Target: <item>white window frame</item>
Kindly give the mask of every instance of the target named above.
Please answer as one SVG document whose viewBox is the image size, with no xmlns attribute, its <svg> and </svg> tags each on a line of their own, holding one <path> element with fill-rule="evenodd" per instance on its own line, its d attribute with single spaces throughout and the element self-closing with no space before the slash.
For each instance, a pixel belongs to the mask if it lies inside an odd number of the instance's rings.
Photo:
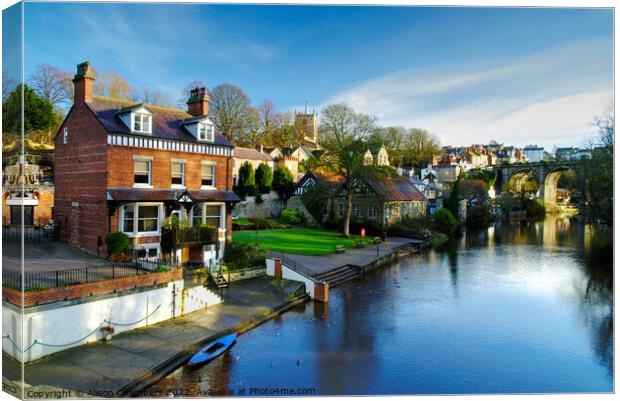
<svg viewBox="0 0 620 401">
<path fill-rule="evenodd" d="M 193 206 L 189 216 L 190 224 L 193 228 L 194 224 L 194 208 L 201 208 L 202 215 L 201 224 L 205 224 L 206 220 L 206 210 L 207 206 L 220 206 L 220 226 L 216 228 L 221 230 L 226 228 L 226 212 L 225 203 L 221 202 L 203 202 Z"/>
<path fill-rule="evenodd" d="M 197 136 L 198 140 L 208 142 L 213 142 L 214 140 L 214 126 L 213 124 L 205 123 L 198 123 L 197 126 Z M 202 134 L 202 129 L 205 129 L 205 133 L 204 138 Z"/>
<path fill-rule="evenodd" d="M 186 187 L 186 161 L 183 159 L 178 159 L 172 158 L 170 159 L 171 167 L 171 188 L 181 189 L 185 189 Z M 172 168 L 173 164 L 181 164 L 181 184 L 178 184 L 172 183 L 173 175 L 174 173 Z"/>
<path fill-rule="evenodd" d="M 131 114 L 131 126 L 132 132 L 140 133 L 145 134 L 152 134 L 152 115 L 147 113 L 141 112 L 136 112 Z M 136 129 L 136 123 L 139 121 L 140 129 Z M 146 124 L 146 129 L 144 128 Z M 143 119 L 146 118 L 146 120 Z"/>
<path fill-rule="evenodd" d="M 134 155 L 133 158 L 134 163 L 133 174 L 133 182 L 134 180 L 133 188 L 153 188 L 152 182 L 153 178 L 153 156 Z M 144 161 L 148 162 L 148 183 L 135 183 L 135 161 Z"/>
<path fill-rule="evenodd" d="M 63 144 L 68 144 L 69 138 L 69 131 L 67 127 L 64 127 L 63 130 Z"/>
<path fill-rule="evenodd" d="M 203 190 L 209 190 L 216 189 L 216 177 L 217 163 L 209 161 L 202 161 L 201 164 L 201 172 L 200 176 L 201 182 L 201 187 L 199 187 Z M 210 166 L 213 168 L 212 179 L 212 185 L 202 185 L 203 175 L 203 167 L 205 166 Z"/>
<path fill-rule="evenodd" d="M 120 206 L 119 225 L 119 231 L 127 234 L 130 238 L 137 237 L 141 237 L 160 236 L 161 232 L 163 217 L 163 202 L 136 202 L 134 203 L 127 203 Z M 139 213 L 139 206 L 158 206 L 158 222 L 156 231 L 140 232 L 138 231 Z M 128 232 L 124 231 L 125 208 L 133 206 L 133 232 Z"/>
<path fill-rule="evenodd" d="M 368 218 L 377 218 L 377 211 L 374 205 L 370 204 L 368 206 Z"/>
</svg>

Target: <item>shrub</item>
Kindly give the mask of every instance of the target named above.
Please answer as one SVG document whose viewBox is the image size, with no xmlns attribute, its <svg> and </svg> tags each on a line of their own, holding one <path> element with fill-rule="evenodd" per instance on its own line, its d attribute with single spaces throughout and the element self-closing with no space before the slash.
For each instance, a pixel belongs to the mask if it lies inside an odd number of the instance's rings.
<svg viewBox="0 0 620 401">
<path fill-rule="evenodd" d="M 449 210 L 445 208 L 440 208 L 434 216 L 434 220 L 435 226 L 438 231 L 447 235 L 451 235 L 456 231 L 458 224 L 457 220 Z"/>
<path fill-rule="evenodd" d="M 467 219 L 466 224 L 468 228 L 475 229 L 480 229 L 488 227 L 492 220 L 492 216 L 487 206 L 482 205 L 478 205 L 472 207 L 468 209 L 467 215 Z"/>
<path fill-rule="evenodd" d="M 129 237 L 125 234 L 121 232 L 115 232 L 107 234 L 106 239 L 107 249 L 111 255 L 119 255 L 128 248 L 130 242 Z"/>
<path fill-rule="evenodd" d="M 450 238 L 446 235 L 441 233 L 434 233 L 431 239 L 431 245 L 434 247 L 439 247 L 445 244 L 449 239 Z"/>
<path fill-rule="evenodd" d="M 256 188 L 258 191 L 258 195 L 262 194 L 266 194 L 270 191 L 272 183 L 273 178 L 273 174 L 271 169 L 266 163 L 262 163 L 256 168 L 255 175 L 255 180 Z"/>
<path fill-rule="evenodd" d="M 302 202 L 308 211 L 317 222 L 322 222 L 325 217 L 330 197 L 330 192 L 327 186 L 319 182 L 314 185 L 307 187 L 301 197 Z"/>
<path fill-rule="evenodd" d="M 283 209 L 281 213 L 280 221 L 285 224 L 296 225 L 301 223 L 304 221 L 304 217 L 303 212 L 295 209 Z"/>
<path fill-rule="evenodd" d="M 255 188 L 255 181 L 254 170 L 251 164 L 246 161 L 240 166 L 238 174 L 237 190 L 237 194 L 243 199 L 245 199 L 247 195 L 253 195 Z"/>
<path fill-rule="evenodd" d="M 389 235 L 420 239 L 426 239 L 430 238 L 430 224 L 428 218 L 419 219 L 409 218 L 405 218 L 398 222 L 391 225 L 388 231 Z"/>
<path fill-rule="evenodd" d="M 264 266 L 266 254 L 264 250 L 248 244 L 231 242 L 226 245 L 224 253 L 224 261 L 227 267 L 231 270 L 243 269 L 255 266 Z"/>
</svg>

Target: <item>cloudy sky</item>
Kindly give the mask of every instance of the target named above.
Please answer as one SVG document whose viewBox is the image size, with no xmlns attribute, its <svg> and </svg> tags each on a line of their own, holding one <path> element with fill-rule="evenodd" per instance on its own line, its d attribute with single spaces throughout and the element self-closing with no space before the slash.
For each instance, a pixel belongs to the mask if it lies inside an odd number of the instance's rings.
<svg viewBox="0 0 620 401">
<path fill-rule="evenodd" d="M 306 100 L 317 109 L 333 102 L 345 102 L 356 110 L 376 116 L 379 124 L 424 128 L 438 135 L 442 143 L 456 145 L 495 141 L 523 146 L 534 142 L 550 149 L 554 145 L 581 145 L 594 134 L 593 117 L 602 114 L 613 98 L 613 69 L 612 10 L 606 9 L 455 8 L 201 5 L 25 3 L 24 73 L 28 77 L 41 62 L 72 71 L 80 61 L 89 60 L 100 70 L 116 70 L 134 86 L 155 88 L 178 100 L 183 87 L 199 78 L 212 87 L 225 81 L 241 87 L 255 103 L 269 98 L 282 110 L 301 108 Z"/>
</svg>

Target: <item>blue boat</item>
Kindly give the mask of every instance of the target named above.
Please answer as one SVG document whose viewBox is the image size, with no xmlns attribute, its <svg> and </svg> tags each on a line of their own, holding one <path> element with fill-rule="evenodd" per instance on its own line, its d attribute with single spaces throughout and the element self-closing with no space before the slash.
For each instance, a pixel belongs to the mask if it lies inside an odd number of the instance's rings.
<svg viewBox="0 0 620 401">
<path fill-rule="evenodd" d="M 187 363 L 187 367 L 194 368 L 203 365 L 221 355 L 233 345 L 239 333 L 232 333 L 216 340 L 204 346 L 195 354 L 191 358 Z"/>
</svg>

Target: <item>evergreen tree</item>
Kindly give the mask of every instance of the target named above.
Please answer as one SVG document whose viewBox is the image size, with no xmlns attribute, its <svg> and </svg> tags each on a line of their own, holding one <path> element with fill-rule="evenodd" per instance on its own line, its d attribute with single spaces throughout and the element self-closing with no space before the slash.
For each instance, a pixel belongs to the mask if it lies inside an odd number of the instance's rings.
<svg viewBox="0 0 620 401">
<path fill-rule="evenodd" d="M 280 198 L 283 202 L 285 206 L 292 193 L 295 187 L 295 183 L 291 172 L 286 166 L 280 165 L 275 170 L 273 174 L 273 178 L 272 187 L 278 194 Z"/>
<path fill-rule="evenodd" d="M 247 195 L 253 195 L 255 188 L 255 181 L 254 170 L 251 164 L 246 161 L 240 166 L 238 176 L 237 191 L 238 195 L 244 200 Z"/>
<path fill-rule="evenodd" d="M 262 163 L 256 168 L 255 175 L 256 186 L 260 194 L 266 194 L 270 191 L 272 184 L 273 178 L 273 174 L 271 169 L 266 163 Z"/>
<path fill-rule="evenodd" d="M 37 95 L 35 91 L 24 85 L 24 134 L 27 135 L 39 130 L 53 130 L 58 126 L 59 120 L 50 101 Z M 3 127 L 3 131 L 15 134 L 21 134 L 21 95 L 22 85 L 18 85 L 14 91 L 4 100 L 2 105 L 3 111 L 2 119 Z"/>
</svg>

